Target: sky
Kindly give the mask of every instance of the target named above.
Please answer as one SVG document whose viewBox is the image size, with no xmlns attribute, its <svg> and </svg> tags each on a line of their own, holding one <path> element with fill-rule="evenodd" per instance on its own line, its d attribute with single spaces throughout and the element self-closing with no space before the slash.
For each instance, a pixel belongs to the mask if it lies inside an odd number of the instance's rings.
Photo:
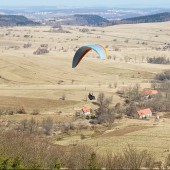
<svg viewBox="0 0 170 170">
<path fill-rule="evenodd" d="M 0 7 L 7 6 L 13 7 L 18 6 L 16 7 L 23 6 L 51 6 L 59 8 L 62 8 L 67 7 L 65 8 L 74 7 L 83 7 L 81 8 L 88 7 L 109 7 L 136 8 L 136 7 L 141 8 L 170 8 L 170 0 L 0 0 Z"/>
</svg>

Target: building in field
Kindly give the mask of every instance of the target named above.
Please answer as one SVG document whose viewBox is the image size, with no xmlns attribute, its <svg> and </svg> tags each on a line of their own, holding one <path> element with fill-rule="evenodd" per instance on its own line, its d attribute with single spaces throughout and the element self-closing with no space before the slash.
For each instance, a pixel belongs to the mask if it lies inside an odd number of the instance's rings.
<svg viewBox="0 0 170 170">
<path fill-rule="evenodd" d="M 86 115 L 90 115 L 91 113 L 91 109 L 87 107 L 83 107 L 81 110 L 81 114 Z"/>
<path fill-rule="evenodd" d="M 152 112 L 150 108 L 145 108 L 147 109 L 144 109 L 137 111 L 137 116 L 139 119 L 148 118 L 152 116 Z"/>
<path fill-rule="evenodd" d="M 144 89 L 143 88 L 142 93 L 144 97 L 144 98 L 148 99 L 152 99 L 154 96 L 158 94 L 158 91 L 156 90 L 148 89 Z"/>
</svg>

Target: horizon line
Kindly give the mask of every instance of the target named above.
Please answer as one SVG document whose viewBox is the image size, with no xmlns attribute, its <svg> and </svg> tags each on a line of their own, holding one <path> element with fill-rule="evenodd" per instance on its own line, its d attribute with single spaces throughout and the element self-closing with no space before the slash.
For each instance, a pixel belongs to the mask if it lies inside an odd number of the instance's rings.
<svg viewBox="0 0 170 170">
<path fill-rule="evenodd" d="M 97 8 L 116 8 L 131 9 L 170 9 L 170 7 L 153 7 L 155 6 L 151 7 L 124 7 L 117 6 L 113 7 L 115 6 L 111 7 L 107 6 L 102 7 L 104 6 L 99 6 L 93 7 L 95 6 L 91 7 L 87 6 L 88 7 L 74 6 L 66 6 L 58 7 L 54 5 L 53 6 L 51 5 L 48 6 L 44 5 L 29 5 L 23 6 L 7 5 L 2 5 L 0 8 L 0 9 L 8 7 L 19 8 L 28 8 L 32 7 L 30 8 L 35 7 L 50 8 L 66 9 L 78 8 L 82 9 L 80 8 L 92 8 L 90 9 Z"/>
</svg>

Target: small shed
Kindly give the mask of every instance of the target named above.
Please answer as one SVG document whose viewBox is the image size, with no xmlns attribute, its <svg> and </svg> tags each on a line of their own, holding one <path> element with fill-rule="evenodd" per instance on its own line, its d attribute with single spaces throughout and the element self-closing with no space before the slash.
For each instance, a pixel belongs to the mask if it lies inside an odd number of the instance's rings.
<svg viewBox="0 0 170 170">
<path fill-rule="evenodd" d="M 145 118 L 151 117 L 152 116 L 152 112 L 150 108 L 146 108 L 148 109 L 145 109 L 137 111 L 137 114 L 140 119 Z"/>
</svg>

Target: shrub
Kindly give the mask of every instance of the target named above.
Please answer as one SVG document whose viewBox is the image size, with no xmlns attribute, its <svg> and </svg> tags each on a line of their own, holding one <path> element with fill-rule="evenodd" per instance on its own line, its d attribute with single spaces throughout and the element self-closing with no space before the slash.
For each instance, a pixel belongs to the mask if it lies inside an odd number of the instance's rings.
<svg viewBox="0 0 170 170">
<path fill-rule="evenodd" d="M 165 71 L 164 73 L 160 73 L 155 76 L 155 79 L 158 80 L 162 81 L 166 80 L 170 80 L 170 70 Z"/>
<path fill-rule="evenodd" d="M 48 44 L 41 44 L 40 47 L 47 48 L 48 48 Z"/>
<path fill-rule="evenodd" d="M 45 133 L 46 135 L 50 135 L 51 133 L 52 127 L 53 129 L 53 124 L 54 124 L 52 119 L 49 117 L 47 119 L 43 119 L 42 124 L 43 129 L 44 127 Z"/>
<path fill-rule="evenodd" d="M 38 48 L 36 51 L 35 50 L 33 54 L 36 55 L 40 55 L 44 54 L 49 53 L 49 50 L 47 49 L 42 48 Z"/>
<path fill-rule="evenodd" d="M 63 94 L 60 99 L 63 100 L 67 99 L 66 98 L 66 95 L 64 94 Z"/>
<path fill-rule="evenodd" d="M 83 28 L 78 30 L 81 32 L 86 33 L 90 31 L 88 28 Z"/>
<path fill-rule="evenodd" d="M 39 115 L 40 113 L 41 112 L 37 109 L 34 109 L 31 114 L 34 115 Z"/>
<path fill-rule="evenodd" d="M 14 109 L 8 108 L 0 108 L 0 115 L 13 115 L 15 113 Z"/>
<path fill-rule="evenodd" d="M 80 135 L 81 140 L 85 139 L 87 137 L 83 134 Z"/>
<path fill-rule="evenodd" d="M 128 43 L 130 41 L 127 39 L 126 38 L 125 43 Z"/>
<path fill-rule="evenodd" d="M 104 163 L 107 170 L 108 169 L 129 169 L 133 170 L 145 168 L 148 169 L 152 169 L 157 168 L 155 165 L 156 162 L 154 158 L 149 152 L 145 150 L 141 151 L 138 150 L 132 146 L 128 145 L 129 146 L 125 148 L 122 153 L 121 153 L 114 155 L 110 152 L 107 152 Z"/>
<path fill-rule="evenodd" d="M 28 48 L 32 46 L 32 44 L 28 43 L 26 44 L 25 45 L 24 43 L 23 48 Z"/>
<path fill-rule="evenodd" d="M 24 108 L 25 107 L 20 107 L 22 108 L 18 108 L 16 111 L 16 114 L 26 114 L 26 112 Z"/>
</svg>

